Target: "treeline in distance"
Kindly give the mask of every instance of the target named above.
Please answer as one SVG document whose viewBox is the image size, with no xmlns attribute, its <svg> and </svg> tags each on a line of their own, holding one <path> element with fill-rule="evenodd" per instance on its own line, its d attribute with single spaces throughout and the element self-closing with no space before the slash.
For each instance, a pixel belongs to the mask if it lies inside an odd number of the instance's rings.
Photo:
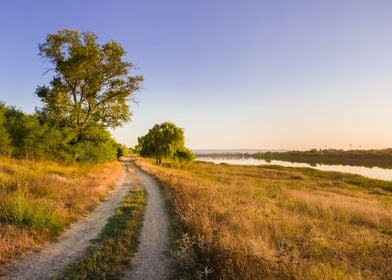
<svg viewBox="0 0 392 280">
<path fill-rule="evenodd" d="M 307 163 L 312 165 L 317 164 L 337 164 L 357 166 L 392 168 L 392 149 L 368 150 L 349 150 L 327 149 L 314 149 L 306 151 L 297 151 L 275 152 L 244 153 L 224 153 L 202 154 L 196 155 L 199 157 L 215 157 L 238 158 L 247 158 L 262 159 L 267 161 L 274 160 L 278 160 L 296 162 Z"/>
</svg>

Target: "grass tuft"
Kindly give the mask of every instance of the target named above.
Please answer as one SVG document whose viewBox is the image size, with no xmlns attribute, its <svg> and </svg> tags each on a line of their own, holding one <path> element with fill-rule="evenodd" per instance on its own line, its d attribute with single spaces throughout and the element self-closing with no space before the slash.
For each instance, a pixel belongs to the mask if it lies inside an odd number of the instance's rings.
<svg viewBox="0 0 392 280">
<path fill-rule="evenodd" d="M 18 192 L 11 195 L 4 200 L 0 206 L 0 221 L 3 223 L 13 224 L 19 226 L 29 227 L 33 229 L 44 230 L 48 230 L 52 235 L 56 235 L 63 229 L 65 225 L 61 218 L 55 215 L 44 205 L 40 204 L 37 202 L 28 202 L 28 200 L 23 193 Z"/>
<path fill-rule="evenodd" d="M 87 254 L 76 262 L 69 265 L 58 279 L 64 280 L 69 279 L 75 280 L 90 279 L 119 279 L 122 275 L 122 271 L 129 266 L 129 262 L 135 251 L 137 246 L 138 237 L 143 221 L 143 215 L 146 202 L 146 194 L 144 190 L 140 189 L 131 191 L 121 204 L 115 211 L 115 213 L 109 220 L 98 239 L 94 243 Z"/>
</svg>

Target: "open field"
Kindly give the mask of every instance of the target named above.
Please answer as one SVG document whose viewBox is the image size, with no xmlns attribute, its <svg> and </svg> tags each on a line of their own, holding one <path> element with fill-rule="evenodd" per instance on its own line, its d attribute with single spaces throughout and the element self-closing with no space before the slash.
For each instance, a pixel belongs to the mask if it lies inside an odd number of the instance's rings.
<svg viewBox="0 0 392 280">
<path fill-rule="evenodd" d="M 392 196 L 391 189 L 392 183 L 368 179 L 358 176 L 291 168 L 271 167 L 215 165 L 211 163 L 198 163 L 182 166 L 175 164 L 168 164 L 158 167 L 145 160 L 138 160 L 137 164 L 144 170 L 154 175 L 163 182 L 166 194 L 176 222 L 177 246 L 174 253 L 182 269 L 183 276 L 196 275 L 203 279 L 238 279 L 239 275 L 244 279 L 392 279 Z"/>
<path fill-rule="evenodd" d="M 40 247 L 44 242 L 57 236 L 71 223 L 82 217 L 95 207 L 105 196 L 115 183 L 121 170 L 118 163 L 113 163 L 94 165 L 63 165 L 48 161 L 35 162 L 26 160 L 19 160 L 1 157 L 0 162 L 0 264 L 4 264 L 16 256 L 27 250 Z"/>
</svg>

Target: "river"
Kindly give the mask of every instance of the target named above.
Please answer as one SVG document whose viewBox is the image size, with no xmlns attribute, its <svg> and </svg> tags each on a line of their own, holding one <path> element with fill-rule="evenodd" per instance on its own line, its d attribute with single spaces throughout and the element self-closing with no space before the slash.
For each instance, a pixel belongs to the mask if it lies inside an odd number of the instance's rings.
<svg viewBox="0 0 392 280">
<path fill-rule="evenodd" d="M 305 163 L 300 163 L 285 161 L 277 160 L 273 160 L 269 161 L 250 158 L 242 158 L 238 159 L 224 158 L 198 157 L 197 160 L 218 163 L 216 164 L 222 163 L 242 165 L 277 165 L 289 167 L 305 167 L 312 168 L 324 171 L 334 171 L 353 174 L 358 174 L 370 178 L 392 181 L 392 169 L 381 168 L 377 167 L 372 167 L 372 168 L 360 166 L 336 165 L 317 164 L 313 165 Z"/>
</svg>

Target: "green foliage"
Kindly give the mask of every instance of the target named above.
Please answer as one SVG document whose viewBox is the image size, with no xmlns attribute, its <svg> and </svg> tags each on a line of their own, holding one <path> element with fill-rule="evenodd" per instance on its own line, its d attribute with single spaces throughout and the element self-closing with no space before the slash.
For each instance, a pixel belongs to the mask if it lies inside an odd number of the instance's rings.
<svg viewBox="0 0 392 280">
<path fill-rule="evenodd" d="M 117 144 L 117 156 L 118 158 L 124 156 L 128 156 L 130 153 L 129 148 L 122 144 Z"/>
<path fill-rule="evenodd" d="M 7 198 L 0 206 L 0 221 L 4 223 L 9 223 L 33 228 L 38 229 L 45 229 L 49 230 L 52 234 L 56 235 L 63 229 L 65 225 L 60 217 L 57 217 L 44 206 L 38 203 L 31 203 L 25 196 L 27 195 L 19 189 Z"/>
<path fill-rule="evenodd" d="M 143 76 L 128 76 L 129 72 L 133 65 L 129 62 L 122 61 L 126 52 L 117 42 L 113 41 L 100 45 L 97 41 L 97 37 L 94 33 L 88 32 L 81 33 L 74 30 L 61 30 L 56 33 L 48 35 L 45 42 L 39 45 L 40 55 L 50 61 L 54 65 L 55 74 L 49 86 L 41 86 L 37 88 L 36 93 L 41 99 L 43 106 L 39 111 L 41 118 L 50 123 L 75 129 L 79 139 L 84 137 L 89 129 L 98 126 L 115 128 L 130 119 L 130 110 L 128 102 L 139 88 L 143 80 Z"/>
<path fill-rule="evenodd" d="M 129 62 L 123 60 L 126 51 L 117 43 L 113 41 L 100 45 L 95 34 L 90 32 L 82 33 L 72 30 L 61 30 L 56 33 L 48 35 L 45 42 L 39 45 L 40 55 L 50 61 L 54 67 L 55 74 L 49 86 L 41 86 L 37 88 L 36 93 L 43 103 L 42 108 L 37 110 L 36 114 L 31 115 L 0 103 L 0 154 L 31 159 L 39 159 L 43 158 L 68 162 L 103 162 L 115 159 L 118 152 L 118 146 L 108 131 L 109 127 L 114 128 L 129 120 L 131 114 L 129 106 L 129 102 L 143 80 L 143 76 L 130 76 L 129 73 L 133 65 Z"/>
<path fill-rule="evenodd" d="M 75 130 L 69 127 L 62 127 L 52 126 L 46 122 L 42 123 L 37 115 L 30 115 L 23 112 L 12 107 L 7 107 L 1 103 L 0 110 L 0 149 L 0 154 L 6 155 L 10 155 L 17 158 L 38 159 L 47 159 L 60 161 L 69 163 L 76 162 L 96 163 L 114 160 L 116 159 L 117 148 L 118 144 L 113 139 L 107 129 L 102 126 L 89 127 L 85 130 L 85 134 L 83 138 L 78 138 Z"/>
<path fill-rule="evenodd" d="M 174 157 L 180 160 L 181 161 L 187 161 L 185 162 L 193 161 L 195 159 L 195 155 L 187 148 L 184 146 L 183 146 L 178 149 L 177 150 Z"/>
<path fill-rule="evenodd" d="M 146 157 L 155 157 L 157 165 L 161 164 L 163 158 L 173 158 L 181 160 L 192 160 L 194 157 L 190 150 L 184 146 L 184 132 L 182 128 L 178 128 L 174 123 L 168 122 L 163 122 L 165 123 L 153 125 L 155 126 L 149 130 L 147 134 L 143 136 L 138 138 L 138 145 L 137 150 L 139 150 L 140 155 Z"/>
<path fill-rule="evenodd" d="M 116 159 L 117 148 L 117 144 L 112 137 L 108 131 L 104 127 L 100 126 L 91 127 L 85 131 L 85 134 L 83 138 L 76 139 L 74 138 L 68 145 L 65 149 L 66 153 L 73 156 L 73 161 L 80 162 L 86 162 L 93 163 L 109 161 Z"/>
<path fill-rule="evenodd" d="M 40 124 L 37 117 L 33 115 L 29 115 L 25 114 L 21 111 L 14 108 L 6 108 L 5 115 L 5 127 L 10 137 L 12 148 L 12 154 L 17 157 L 34 158 L 42 156 L 44 154 L 45 144 L 42 140 L 45 134 L 44 128 Z"/>
<path fill-rule="evenodd" d="M 7 129 L 6 130 L 5 123 L 6 119 L 5 118 L 5 114 L 7 110 L 7 109 L 4 104 L 0 102 L 0 154 L 7 155 L 11 154 L 12 150 L 11 139 Z"/>
</svg>

